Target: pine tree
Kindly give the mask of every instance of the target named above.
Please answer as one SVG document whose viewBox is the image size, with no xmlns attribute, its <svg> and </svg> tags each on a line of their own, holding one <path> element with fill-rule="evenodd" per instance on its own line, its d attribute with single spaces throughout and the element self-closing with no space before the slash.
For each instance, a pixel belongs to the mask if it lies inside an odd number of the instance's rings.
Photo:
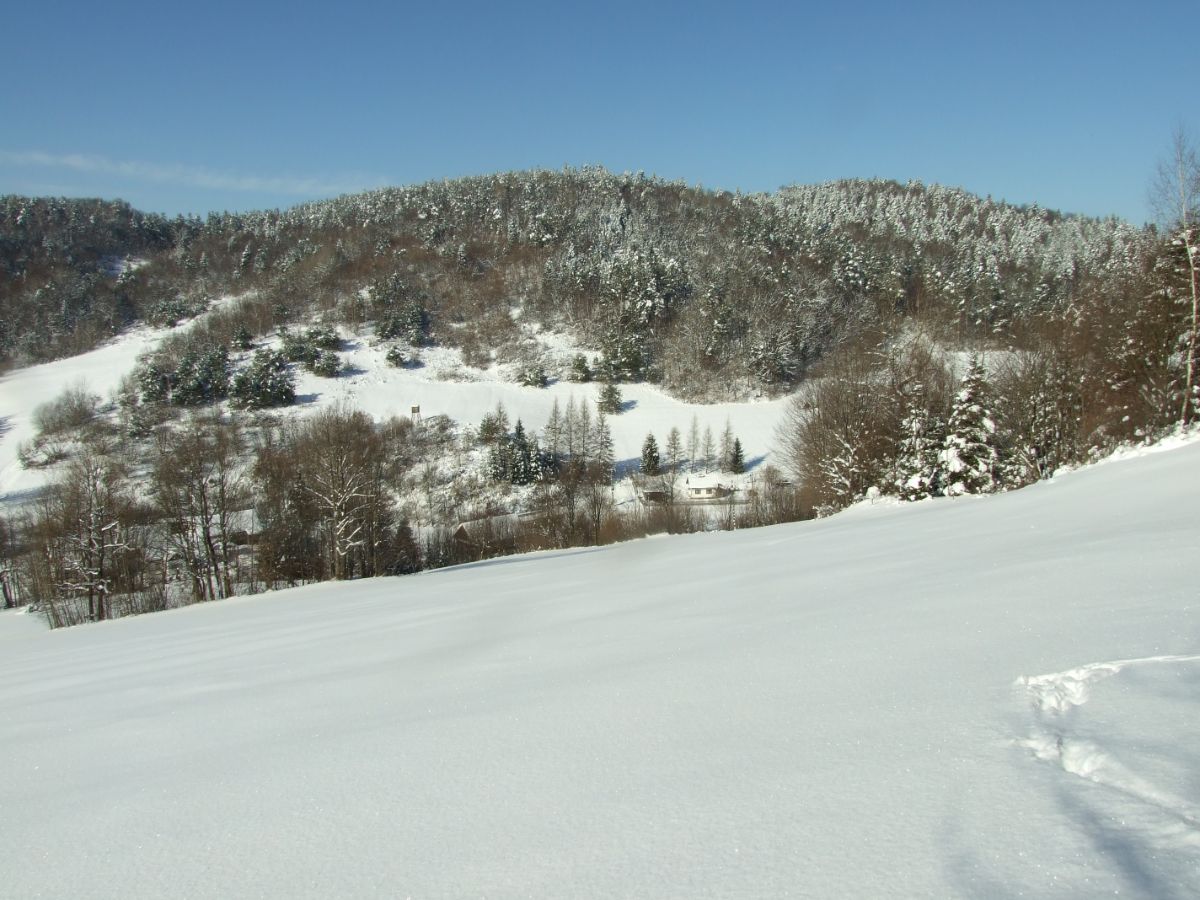
<svg viewBox="0 0 1200 900">
<path fill-rule="evenodd" d="M 641 468 L 644 475 L 649 476 L 657 476 L 660 471 L 660 457 L 658 445 L 653 434 L 649 432 L 643 444 L 641 454 Z"/>
<path fill-rule="evenodd" d="M 982 363 L 978 357 L 973 357 L 953 406 L 940 458 L 945 478 L 945 493 L 949 495 L 995 492 L 1000 486 L 999 473 L 999 459 L 994 418 L 989 405 L 990 397 Z"/>
<path fill-rule="evenodd" d="M 251 409 L 259 409 L 289 405 L 295 402 L 294 377 L 282 353 L 269 349 L 263 349 L 256 352 L 248 367 L 234 377 L 229 393 L 235 404 Z"/>
<path fill-rule="evenodd" d="M 318 348 L 310 360 L 306 361 L 304 367 L 309 371 L 317 375 L 329 378 L 336 377 L 341 370 L 341 361 L 337 353 L 331 350 Z"/>
</svg>

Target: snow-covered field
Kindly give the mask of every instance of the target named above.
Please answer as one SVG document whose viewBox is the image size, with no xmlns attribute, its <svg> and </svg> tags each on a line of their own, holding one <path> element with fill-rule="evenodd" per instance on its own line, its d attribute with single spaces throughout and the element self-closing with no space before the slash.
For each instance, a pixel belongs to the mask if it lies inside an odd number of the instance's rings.
<svg viewBox="0 0 1200 900">
<path fill-rule="evenodd" d="M 1200 442 L 1078 471 L 1009 495 L 859 507 L 827 520 L 760 530 L 644 540 L 614 547 L 510 558 L 404 578 L 300 589 L 49 633 L 25 616 L 0 615 L 0 860 L 3 897 L 997 897 L 1192 897 L 1200 894 L 1200 586 Z"/>
<path fill-rule="evenodd" d="M 424 365 L 397 370 L 386 363 L 386 347 L 363 336 L 346 334 L 345 350 L 339 354 L 348 372 L 336 378 L 323 378 L 297 369 L 296 391 L 300 402 L 288 412 L 301 416 L 340 401 L 380 419 L 408 415 L 416 405 L 424 417 L 447 415 L 463 426 L 472 427 L 502 402 L 513 425 L 521 418 L 527 431 L 541 431 L 557 398 L 562 412 L 570 399 L 595 405 L 599 385 L 557 382 L 544 389 L 525 387 L 508 380 L 502 366 L 483 371 L 462 365 L 459 351 L 435 347 L 423 351 Z M 66 388 L 78 385 L 106 400 L 134 368 L 139 356 L 155 348 L 169 329 L 138 328 L 89 353 L 0 375 L 0 501 L 25 499 L 47 482 L 54 470 L 23 470 L 17 458 L 18 446 L 34 437 L 33 414 L 37 407 L 58 397 Z M 772 461 L 776 428 L 787 400 L 702 405 L 677 401 L 651 385 L 621 385 L 626 411 L 609 419 L 617 462 L 639 460 L 645 435 L 653 430 L 661 448 L 671 427 L 678 427 L 685 441 L 694 416 L 702 434 L 707 427 L 718 442 L 727 421 L 742 442 L 748 467 L 753 468 Z"/>
</svg>

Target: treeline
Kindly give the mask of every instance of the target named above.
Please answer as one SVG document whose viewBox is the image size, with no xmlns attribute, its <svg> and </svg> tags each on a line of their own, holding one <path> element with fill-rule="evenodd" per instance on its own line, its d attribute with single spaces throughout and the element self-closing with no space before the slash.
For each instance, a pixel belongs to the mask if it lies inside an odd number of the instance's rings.
<svg viewBox="0 0 1200 900">
<path fill-rule="evenodd" d="M 0 365 L 30 362 L 81 352 L 139 321 L 164 321 L 185 315 L 199 303 L 194 286 L 159 271 L 138 272 L 131 268 L 132 261 L 155 259 L 174 249 L 179 230 L 164 217 L 140 213 L 121 201 L 0 197 Z"/>
<path fill-rule="evenodd" d="M 672 429 L 664 458 L 642 466 L 641 486 L 660 492 L 660 504 L 615 506 L 616 461 L 606 413 L 585 401 L 556 405 L 539 436 L 510 421 L 502 405 L 460 434 L 442 417 L 420 422 L 398 417 L 378 424 L 359 411 L 337 405 L 301 419 L 212 405 L 180 415 L 148 417 L 145 410 L 170 408 L 168 396 L 127 407 L 103 403 L 77 386 L 36 411 L 39 453 L 53 456 L 57 475 L 43 494 L 0 524 L 0 576 L 6 604 L 37 603 L 54 627 L 123 616 L 323 580 L 403 574 L 525 550 L 594 545 L 657 533 L 759 525 L 801 517 L 787 481 L 769 472 L 749 503 L 731 504 L 715 518 L 678 503 L 677 480 L 716 462 L 712 432 L 693 421 L 686 450 L 678 429 Z M 727 426 L 720 443 L 730 465 L 741 465 L 740 444 Z"/>
<path fill-rule="evenodd" d="M 41 603 L 52 625 L 74 624 L 313 581 L 413 572 L 422 566 L 418 541 L 395 501 L 396 490 L 422 444 L 408 419 L 377 424 L 363 413 L 335 407 L 301 421 L 245 429 L 239 419 L 211 409 L 155 428 L 137 450 L 113 423 L 96 415 L 50 486 L 16 521 L 6 522 L 6 584 L 13 597 Z M 138 459 L 140 472 L 124 460 Z"/>
<path fill-rule="evenodd" d="M 1023 330 L 1018 348 L 952 356 L 925 335 L 867 335 L 827 360 L 791 402 L 779 441 L 800 479 L 806 502 L 819 512 L 832 512 L 875 492 L 910 499 L 1017 488 L 1048 477 L 1061 467 L 1086 462 L 1124 442 L 1149 440 L 1196 421 L 1200 408 L 1196 377 L 1197 298 L 1200 293 L 1194 227 L 1185 227 L 1146 254 L 1138 270 L 1116 281 L 1105 277 L 1085 278 L 1070 305 Z"/>
</svg>

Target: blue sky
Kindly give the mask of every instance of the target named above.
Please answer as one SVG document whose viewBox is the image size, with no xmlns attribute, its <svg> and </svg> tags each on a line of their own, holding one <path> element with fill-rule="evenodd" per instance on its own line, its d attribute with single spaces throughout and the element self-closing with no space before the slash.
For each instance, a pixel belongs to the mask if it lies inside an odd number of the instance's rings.
<svg viewBox="0 0 1200 900">
<path fill-rule="evenodd" d="M 583 8 L 564 3 L 340 3 L 88 3 L 47 0 L 6 9 L 6 88 L 0 95 L 0 193 L 120 197 L 143 209 L 172 213 L 276 207 L 363 188 L 514 169 L 600 164 L 728 190 L 760 191 L 848 176 L 941 182 L 1013 202 L 1145 221 L 1146 186 L 1177 125 L 1200 137 L 1195 39 L 1200 13 L 1192 3 L 863 3 L 838 9 L 797 3 L 610 3 Z"/>
</svg>

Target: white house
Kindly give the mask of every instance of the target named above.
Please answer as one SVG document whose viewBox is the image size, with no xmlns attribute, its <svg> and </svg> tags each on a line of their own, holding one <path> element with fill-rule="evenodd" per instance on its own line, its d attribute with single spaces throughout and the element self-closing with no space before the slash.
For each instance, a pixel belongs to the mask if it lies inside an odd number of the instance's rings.
<svg viewBox="0 0 1200 900">
<path fill-rule="evenodd" d="M 704 475 L 690 475 L 685 482 L 685 490 L 687 499 L 697 501 L 722 499 L 733 493 L 733 489 L 730 484 L 721 481 L 719 476 L 715 474 L 708 474 Z"/>
</svg>

